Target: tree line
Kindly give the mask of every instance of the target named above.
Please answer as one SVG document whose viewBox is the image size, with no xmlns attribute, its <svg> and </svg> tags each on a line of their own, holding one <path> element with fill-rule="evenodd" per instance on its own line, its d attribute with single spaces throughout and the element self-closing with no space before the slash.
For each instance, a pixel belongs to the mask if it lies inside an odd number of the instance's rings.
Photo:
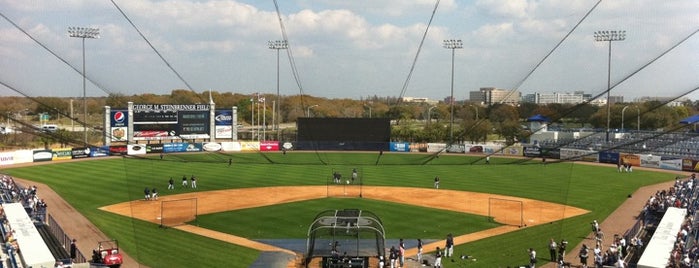
<svg viewBox="0 0 699 268">
<path fill-rule="evenodd" d="M 497 138 L 512 143 L 526 139 L 532 133 L 526 126 L 526 119 L 537 114 L 553 119 L 548 128 L 576 128 L 607 129 L 607 108 L 588 104 L 545 104 L 521 103 L 517 106 L 502 104 L 484 106 L 479 103 L 467 101 L 454 102 L 454 119 L 452 124 L 450 113 L 451 105 L 442 101 L 436 104 L 401 102 L 395 97 L 366 96 L 360 99 L 339 98 L 333 99 L 304 95 L 279 96 L 272 94 L 255 95 L 213 91 L 197 93 L 189 90 L 177 89 L 166 95 L 158 95 L 147 93 L 128 96 L 116 93 L 105 97 L 88 97 L 85 101 L 87 105 L 87 125 L 98 126 L 102 124 L 104 105 L 115 109 L 126 108 L 128 102 L 154 104 L 184 104 L 209 103 L 210 99 L 214 101 L 217 109 L 230 109 L 235 106 L 238 111 L 238 122 L 248 126 L 253 124 L 252 112 L 255 108 L 255 122 L 264 108 L 265 122 L 271 127 L 273 120 L 283 124 L 294 123 L 299 117 L 373 117 L 390 118 L 392 123 L 392 140 L 398 141 L 421 142 L 449 141 L 452 132 L 455 141 L 479 142 Z M 626 130 L 638 130 L 652 131 L 678 128 L 680 119 L 697 114 L 699 110 L 699 101 L 688 101 L 679 106 L 671 107 L 657 101 L 639 103 L 615 103 L 610 105 L 609 124 L 612 130 L 620 129 L 622 124 Z M 32 123 L 38 122 L 38 115 L 48 113 L 50 120 L 65 124 L 72 120 L 83 121 L 83 98 L 38 97 L 0 97 L 0 111 L 7 121 L 22 120 Z M 278 103 L 279 111 L 274 107 Z"/>
</svg>

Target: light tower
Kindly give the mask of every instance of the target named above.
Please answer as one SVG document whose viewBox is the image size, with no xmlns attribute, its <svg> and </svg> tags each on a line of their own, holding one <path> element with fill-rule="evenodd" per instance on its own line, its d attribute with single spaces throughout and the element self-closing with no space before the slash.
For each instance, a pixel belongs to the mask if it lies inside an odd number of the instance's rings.
<svg viewBox="0 0 699 268">
<path fill-rule="evenodd" d="M 83 122 L 84 142 L 86 146 L 88 145 L 87 136 L 87 112 L 86 89 L 86 79 L 85 56 L 85 39 L 99 39 L 99 28 L 83 27 L 68 27 L 68 32 L 70 37 L 81 38 L 82 40 L 82 68 L 83 84 L 82 82 L 83 90 Z"/>
<path fill-rule="evenodd" d="M 605 140 L 608 144 L 609 140 L 610 130 L 610 102 L 611 80 L 611 45 L 613 41 L 621 41 L 625 40 L 626 35 L 626 31 L 623 30 L 619 31 L 613 30 L 615 31 L 598 31 L 594 32 L 595 41 L 602 42 L 608 42 L 608 68 L 607 91 L 607 101 L 606 105 L 607 113 L 606 136 Z"/>
<path fill-rule="evenodd" d="M 443 47 L 447 49 L 452 49 L 451 74 L 451 82 L 450 105 L 450 143 L 454 141 L 453 137 L 454 127 L 453 129 L 454 119 L 454 63 L 455 49 L 462 49 L 463 45 L 462 40 L 449 39 L 443 41 Z"/>
<path fill-rule="evenodd" d="M 277 40 L 273 41 L 268 41 L 268 49 L 275 49 L 277 53 L 277 69 L 276 86 L 277 94 L 276 98 L 275 107 L 272 109 L 275 110 L 275 118 L 276 116 L 275 126 L 277 135 L 277 139 L 281 139 L 280 135 L 280 131 L 279 122 L 281 121 L 280 102 L 281 104 L 280 97 L 280 74 L 279 70 L 280 66 L 280 50 L 288 48 L 288 42 L 285 40 Z"/>
</svg>

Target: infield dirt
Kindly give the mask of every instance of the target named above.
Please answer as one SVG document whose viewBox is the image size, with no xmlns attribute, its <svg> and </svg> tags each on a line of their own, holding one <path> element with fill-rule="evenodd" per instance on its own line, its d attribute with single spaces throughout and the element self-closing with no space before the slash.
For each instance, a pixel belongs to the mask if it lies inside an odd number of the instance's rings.
<svg viewBox="0 0 699 268">
<path fill-rule="evenodd" d="M 324 186 L 283 186 L 224 190 L 163 196 L 157 201 L 167 201 L 197 198 L 197 214 L 206 214 L 285 203 L 336 196 L 351 196 L 372 199 L 432 208 L 438 207 L 441 209 L 486 216 L 491 215 L 497 222 L 510 221 L 515 217 L 517 223 L 524 221 L 524 226 L 512 224 L 464 235 L 457 235 L 454 239 L 456 245 L 518 230 L 522 227 L 547 223 L 587 213 L 588 211 L 574 207 L 536 200 L 509 196 L 439 189 L 369 186 L 328 187 Z M 126 216 L 161 224 L 161 202 L 153 201 L 137 200 L 103 207 L 99 209 Z M 291 251 L 233 235 L 183 224 L 174 228 L 262 251 L 282 251 L 297 255 Z M 497 214 L 489 210 L 491 200 L 507 200 L 514 205 L 499 205 Z M 445 242 L 439 241 L 432 244 L 427 244 L 424 248 L 433 248 Z M 406 256 L 416 255 L 416 249 L 406 249 Z M 190 213 L 188 209 L 182 209 L 183 213 Z M 180 217 L 169 212 L 172 217 Z M 459 203 L 452 200 L 464 200 Z M 188 215 L 181 215 L 183 219 Z"/>
</svg>

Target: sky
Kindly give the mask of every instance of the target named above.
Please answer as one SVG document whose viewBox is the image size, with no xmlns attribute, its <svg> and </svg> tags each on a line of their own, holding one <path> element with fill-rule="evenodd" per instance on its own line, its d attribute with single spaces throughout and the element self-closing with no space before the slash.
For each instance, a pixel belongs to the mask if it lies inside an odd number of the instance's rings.
<svg viewBox="0 0 699 268">
<path fill-rule="evenodd" d="M 368 97 L 421 97 L 440 100 L 450 96 L 453 82 L 454 99 L 469 99 L 468 93 L 486 87 L 519 90 L 522 94 L 584 91 L 595 96 L 607 90 L 607 76 L 609 70 L 613 96 L 624 96 L 625 102 L 640 97 L 686 97 L 699 101 L 699 60 L 699 6 L 695 0 L 610 0 L 602 1 L 592 0 L 410 0 L 278 0 L 279 17 L 274 1 L 250 0 L 137 0 L 90 1 L 86 0 L 0 0 L 0 95 L 83 97 L 82 56 L 82 39 L 68 36 L 68 27 L 96 27 L 100 29 L 100 39 L 85 39 L 85 74 L 88 80 L 85 90 L 86 96 L 106 96 L 111 93 L 129 95 L 148 93 L 168 94 L 175 89 L 190 89 L 196 92 L 216 91 L 244 94 L 260 93 L 277 94 L 277 50 L 268 48 L 268 41 L 287 39 L 290 49 L 279 51 L 279 94 L 287 96 L 302 93 L 320 97 L 360 99 Z M 601 30 L 626 30 L 626 40 L 611 42 L 612 53 L 609 58 L 609 42 L 596 42 L 593 33 Z M 462 39 L 463 49 L 443 48 L 443 40 Z M 294 79 L 291 61 L 298 75 Z M 569 36 L 554 50 L 569 32 Z M 552 49 L 551 55 L 541 62 Z"/>
</svg>

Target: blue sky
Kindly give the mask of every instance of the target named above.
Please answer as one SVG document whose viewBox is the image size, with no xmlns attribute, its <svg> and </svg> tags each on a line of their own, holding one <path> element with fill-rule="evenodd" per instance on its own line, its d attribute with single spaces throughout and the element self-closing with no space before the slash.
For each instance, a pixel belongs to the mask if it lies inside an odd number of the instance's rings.
<svg viewBox="0 0 699 268">
<path fill-rule="evenodd" d="M 693 36 L 657 61 L 637 73 L 641 67 L 699 28 L 699 4 L 694 0 L 603 0 L 557 50 L 528 78 L 523 79 L 598 1 L 592 0 L 444 0 L 439 2 L 432 0 L 286 0 L 277 2 L 303 92 L 314 96 L 357 99 L 369 96 L 400 96 L 435 4 L 439 4 L 404 95 L 442 99 L 450 95 L 451 51 L 442 47 L 443 39 L 462 39 L 464 48 L 455 51 L 454 94 L 457 100 L 468 99 L 468 93 L 481 87 L 518 88 L 522 93 L 583 91 L 597 95 L 607 87 L 607 42 L 594 42 L 593 33 L 600 30 L 626 30 L 626 40 L 612 43 L 611 81 L 613 85 L 637 71 L 613 90 L 611 95 L 623 95 L 628 102 L 642 96 L 677 97 L 699 86 L 699 33 Z M 276 93 L 276 52 L 267 48 L 267 41 L 284 39 L 273 1 L 114 0 L 152 44 L 197 93 L 210 90 L 247 94 L 255 92 Z M 86 76 L 100 86 L 87 82 L 87 96 L 106 96 L 108 92 L 129 95 L 146 93 L 167 94 L 174 89 L 186 89 L 187 85 L 170 70 L 110 1 L 66 0 L 62 1 L 0 0 L 0 12 L 80 71 L 82 67 L 81 40 L 67 35 L 68 26 L 100 27 L 100 39 L 86 41 Z M 82 76 L 25 35 L 6 20 L 0 18 L 0 81 L 30 96 L 82 97 Z M 287 51 L 281 50 L 280 91 L 282 95 L 298 95 L 300 90 L 292 75 Z M 11 90 L 0 85 L 0 95 L 18 95 Z M 686 96 L 697 101 L 699 91 Z"/>
</svg>

